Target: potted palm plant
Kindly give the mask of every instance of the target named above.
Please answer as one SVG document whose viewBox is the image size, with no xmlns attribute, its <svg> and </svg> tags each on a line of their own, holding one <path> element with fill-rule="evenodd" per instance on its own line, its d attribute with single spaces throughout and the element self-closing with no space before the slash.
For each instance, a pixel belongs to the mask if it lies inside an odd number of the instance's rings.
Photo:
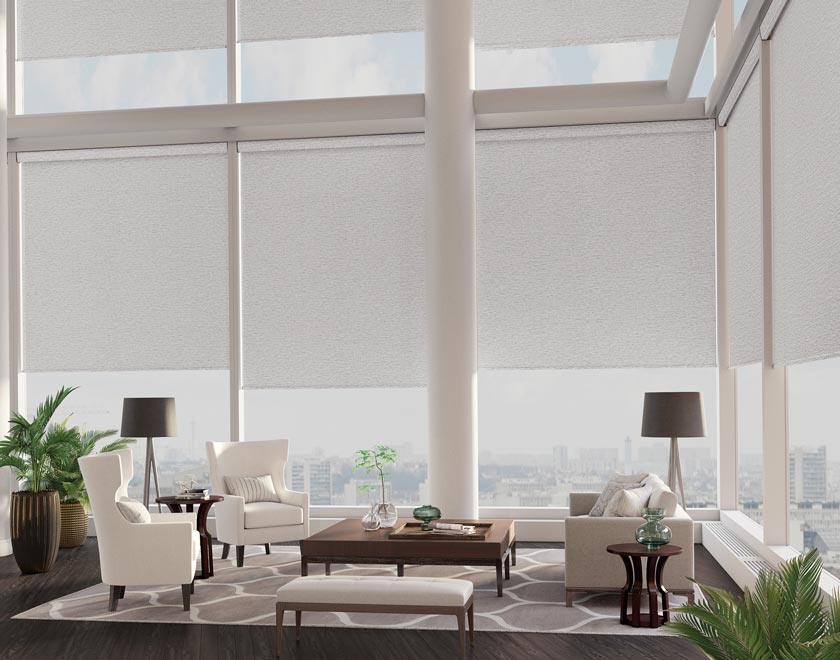
<svg viewBox="0 0 840 660">
<path fill-rule="evenodd" d="M 87 510 L 89 503 L 85 486 L 79 465 L 79 458 L 93 454 L 98 443 L 116 435 L 117 431 L 112 429 L 103 431 L 81 429 L 72 426 L 67 436 L 68 451 L 55 462 L 50 479 L 52 487 L 58 492 L 60 500 L 61 533 L 59 546 L 63 548 L 80 546 L 85 542 L 88 530 L 88 519 Z M 98 451 L 102 453 L 123 449 L 136 441 L 120 438 L 105 445 Z M 52 433 L 60 426 L 62 434 L 66 429 L 67 420 L 49 427 L 47 434 Z"/>
<path fill-rule="evenodd" d="M 51 476 L 56 465 L 65 460 L 70 450 L 72 439 L 72 430 L 60 425 L 49 425 L 57 409 L 75 388 L 62 387 L 54 396 L 47 397 L 37 408 L 31 421 L 17 412 L 12 415 L 8 435 L 0 444 L 0 466 L 10 466 L 24 484 L 24 490 L 13 492 L 11 506 L 11 538 L 14 557 L 23 574 L 48 572 L 53 566 L 57 557 L 60 537 L 60 509 L 58 492 L 51 487 Z"/>
<path fill-rule="evenodd" d="M 743 597 L 739 598 L 719 589 L 704 587 L 705 600 L 675 608 L 675 621 L 666 625 L 676 634 L 692 643 L 713 660 L 827 660 L 840 658 L 840 603 L 835 596 L 826 608 L 820 586 L 822 563 L 816 551 L 783 563 L 775 570 L 761 571 L 753 591 L 745 590 Z"/>
</svg>

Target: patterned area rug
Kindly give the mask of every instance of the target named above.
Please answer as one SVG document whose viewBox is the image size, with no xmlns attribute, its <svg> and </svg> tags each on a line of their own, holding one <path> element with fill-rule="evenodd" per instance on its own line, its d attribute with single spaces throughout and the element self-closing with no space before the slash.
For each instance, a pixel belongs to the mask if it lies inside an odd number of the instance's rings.
<svg viewBox="0 0 840 660">
<path fill-rule="evenodd" d="M 292 546 L 274 546 L 271 555 L 265 555 L 262 547 L 247 547 L 244 568 L 236 568 L 233 559 L 220 560 L 221 547 L 215 546 L 215 576 L 208 580 L 197 580 L 190 613 L 182 610 L 180 586 L 148 587 L 129 587 L 116 612 L 107 612 L 108 588 L 101 584 L 49 602 L 17 615 L 15 619 L 49 619 L 102 621 L 190 623 L 233 625 L 275 625 L 275 595 L 277 588 L 300 573 L 299 552 Z M 574 608 L 565 608 L 564 569 L 564 549 L 518 549 L 518 561 L 504 585 L 504 597 L 496 596 L 494 569 L 485 567 L 407 566 L 405 573 L 411 576 L 466 578 L 475 584 L 475 624 L 478 631 L 667 635 L 665 629 L 636 629 L 618 624 L 618 596 L 613 594 L 594 594 L 576 599 Z M 303 625 L 311 626 L 382 628 L 455 629 L 455 617 L 406 615 L 323 613 L 303 614 Z M 367 575 L 394 575 L 395 567 L 332 565 L 332 574 Z M 287 612 L 285 620 L 286 625 L 294 625 L 294 613 Z M 310 566 L 310 574 L 320 574 L 320 566 Z M 673 605 L 684 603 L 686 599 L 674 596 Z"/>
</svg>

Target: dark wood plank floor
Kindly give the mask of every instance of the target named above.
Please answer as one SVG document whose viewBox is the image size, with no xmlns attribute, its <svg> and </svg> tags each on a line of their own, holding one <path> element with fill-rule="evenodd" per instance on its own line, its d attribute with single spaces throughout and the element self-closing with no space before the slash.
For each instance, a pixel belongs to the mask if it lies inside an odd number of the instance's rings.
<svg viewBox="0 0 840 660">
<path fill-rule="evenodd" d="M 211 660 L 259 658 L 274 658 L 272 626 L 231 626 L 10 620 L 15 614 L 55 598 L 94 585 L 100 581 L 96 539 L 89 539 L 81 548 L 61 550 L 58 564 L 50 574 L 21 577 L 12 557 L 0 558 L 0 658 L 20 660 L 39 659 L 125 660 L 144 659 Z M 678 639 L 634 636 L 574 635 L 484 632 L 476 635 L 476 645 L 470 657 L 476 660 L 546 659 L 565 658 L 600 660 L 618 658 L 645 660 L 652 657 L 666 657 L 670 660 L 703 659 L 702 654 Z M 283 658 L 330 660 L 351 659 L 449 660 L 457 657 L 457 634 L 453 631 L 363 630 L 312 628 L 305 631 L 303 641 L 296 646 L 293 635 L 284 635 Z M 696 573 L 699 582 L 738 592 L 737 587 L 700 545 L 696 547 Z M 555 544 L 523 544 L 519 547 L 559 547 Z"/>
</svg>

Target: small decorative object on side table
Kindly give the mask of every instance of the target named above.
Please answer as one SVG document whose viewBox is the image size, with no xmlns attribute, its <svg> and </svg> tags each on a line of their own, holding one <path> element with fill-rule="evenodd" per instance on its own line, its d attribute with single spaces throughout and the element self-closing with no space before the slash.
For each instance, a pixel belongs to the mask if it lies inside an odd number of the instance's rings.
<svg viewBox="0 0 840 660">
<path fill-rule="evenodd" d="M 206 528 L 207 517 L 212 504 L 223 501 L 225 497 L 217 495 L 210 495 L 206 496 L 198 495 L 190 499 L 179 495 L 159 497 L 155 498 L 158 504 L 165 504 L 172 513 L 182 513 L 181 504 L 185 505 L 188 513 L 193 513 L 194 505 L 198 505 L 196 528 L 200 537 L 201 561 L 201 572 L 195 576 L 199 579 L 206 579 L 213 576 L 212 538 Z"/>
<path fill-rule="evenodd" d="M 660 522 L 665 516 L 665 509 L 646 507 L 642 509 L 642 516 L 646 522 L 641 525 L 636 531 L 635 536 L 637 542 L 652 550 L 668 544 L 672 538 L 671 528 Z"/>
<path fill-rule="evenodd" d="M 621 605 L 620 624 L 641 627 L 657 628 L 670 620 L 668 590 L 662 585 L 662 574 L 667 558 L 682 553 L 682 548 L 672 545 L 664 545 L 656 549 L 649 549 L 638 543 L 609 545 L 606 549 L 608 553 L 620 556 L 625 566 L 627 580 L 621 592 Z M 649 613 L 641 613 L 641 602 L 645 581 L 649 608 Z M 647 581 L 644 580 L 641 559 L 647 558 L 646 569 Z M 631 612 L 629 618 L 627 612 L 628 597 L 631 602 Z M 659 595 L 662 600 L 662 613 L 659 609 Z"/>
<path fill-rule="evenodd" d="M 422 528 L 425 532 L 430 530 L 430 522 L 434 520 L 439 520 L 441 517 L 441 510 L 438 508 L 428 504 L 415 508 L 413 511 L 413 517 L 423 523 Z"/>
</svg>

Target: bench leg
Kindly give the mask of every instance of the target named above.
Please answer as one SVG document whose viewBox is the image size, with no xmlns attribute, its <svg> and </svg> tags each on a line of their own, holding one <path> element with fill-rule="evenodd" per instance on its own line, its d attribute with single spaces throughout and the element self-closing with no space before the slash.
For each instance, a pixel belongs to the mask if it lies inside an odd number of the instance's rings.
<svg viewBox="0 0 840 660">
<path fill-rule="evenodd" d="M 460 656 L 462 660 L 465 660 L 466 656 L 465 643 L 465 615 L 463 611 L 456 614 L 458 627 L 459 639 Z"/>
<path fill-rule="evenodd" d="M 298 610 L 295 613 L 295 623 L 296 637 L 296 641 L 299 642 L 301 638 L 301 631 L 302 611 Z"/>
<path fill-rule="evenodd" d="M 469 629 L 469 636 L 470 646 L 473 647 L 474 645 L 474 606 L 475 605 L 471 604 L 467 612 L 468 623 Z"/>
<path fill-rule="evenodd" d="M 282 631 L 284 614 L 284 610 L 278 606 L 276 612 L 276 656 L 279 657 L 281 653 L 282 643 Z"/>
</svg>

